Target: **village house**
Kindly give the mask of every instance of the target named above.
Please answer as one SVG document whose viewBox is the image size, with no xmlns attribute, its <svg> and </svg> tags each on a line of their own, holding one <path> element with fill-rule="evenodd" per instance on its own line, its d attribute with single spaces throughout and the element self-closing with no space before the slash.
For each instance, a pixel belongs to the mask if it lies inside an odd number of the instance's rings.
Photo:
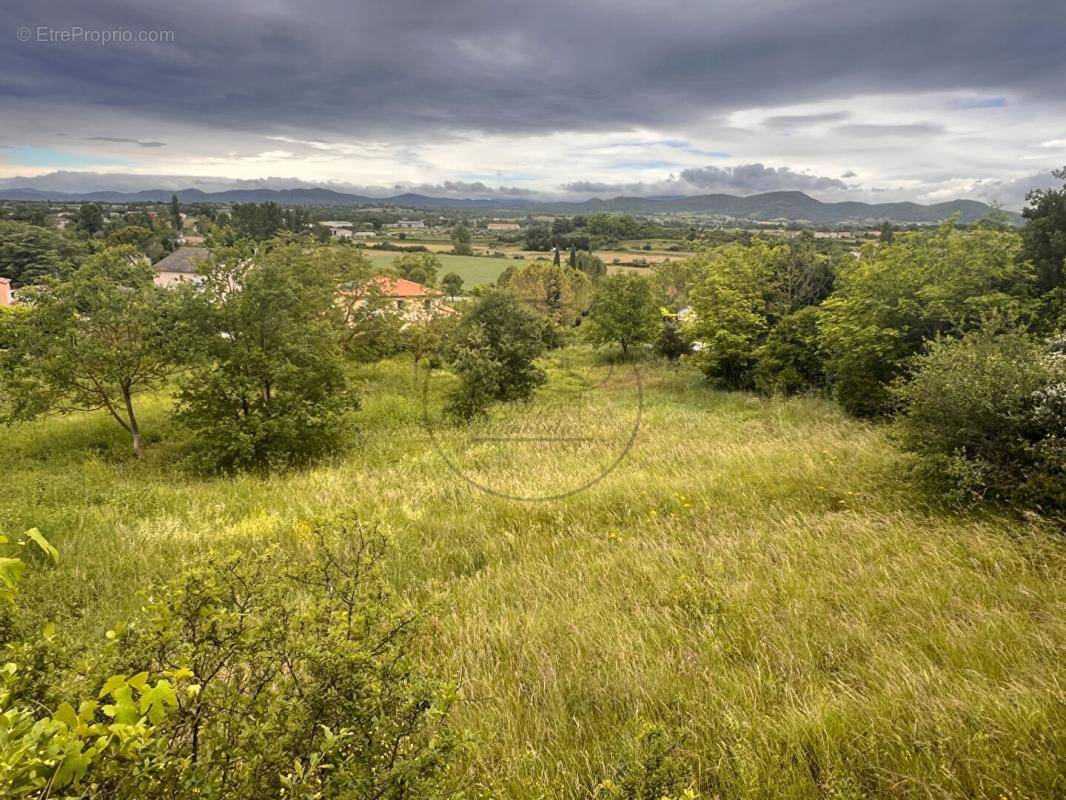
<svg viewBox="0 0 1066 800">
<path fill-rule="evenodd" d="M 356 238 L 373 238 L 377 236 L 377 232 L 372 230 L 370 231 L 358 231 L 353 234 Z"/>
<path fill-rule="evenodd" d="M 406 229 L 422 229 L 427 228 L 423 220 L 399 220 L 393 223 L 389 223 L 385 226 L 389 228 Z"/>
<path fill-rule="evenodd" d="M 364 296 L 373 297 L 381 301 L 383 312 L 398 313 L 406 324 L 418 324 L 438 316 L 456 314 L 456 310 L 445 303 L 443 292 L 403 278 L 381 275 L 372 279 L 368 289 L 355 291 L 349 295 L 357 297 Z"/>
<path fill-rule="evenodd" d="M 489 224 L 485 227 L 490 231 L 515 231 L 520 230 L 521 226 L 517 223 L 494 222 Z"/>
<path fill-rule="evenodd" d="M 154 268 L 156 273 L 154 281 L 157 286 L 165 287 L 184 282 L 198 282 L 197 267 L 200 262 L 210 257 L 210 251 L 203 247 L 181 247 L 155 264 Z"/>
<path fill-rule="evenodd" d="M 2 277 L 0 277 L 0 307 L 5 307 L 14 305 L 10 279 Z"/>
<path fill-rule="evenodd" d="M 353 235 L 352 229 L 341 227 L 331 227 L 330 231 L 332 238 L 351 239 Z"/>
</svg>

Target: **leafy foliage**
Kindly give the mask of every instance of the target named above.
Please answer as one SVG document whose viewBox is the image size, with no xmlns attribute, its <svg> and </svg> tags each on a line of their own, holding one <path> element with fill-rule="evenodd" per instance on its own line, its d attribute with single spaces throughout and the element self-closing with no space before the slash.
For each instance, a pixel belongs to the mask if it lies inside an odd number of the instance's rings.
<svg viewBox="0 0 1066 800">
<path fill-rule="evenodd" d="M 818 388 L 824 385 L 823 360 L 819 344 L 818 322 L 821 312 L 817 306 L 807 306 L 781 319 L 755 352 L 756 365 L 753 372 L 754 383 L 757 389 L 768 394 L 790 394 Z"/>
<path fill-rule="evenodd" d="M 162 777 L 141 796 L 242 798 L 287 796 L 360 800 L 432 797 L 458 743 L 445 724 L 455 688 L 418 670 L 412 658 L 417 619 L 395 607 L 379 571 L 386 544 L 380 531 L 349 518 L 338 518 L 302 528 L 306 543 L 298 560 L 269 547 L 256 552 L 220 551 L 167 584 L 140 617 L 121 631 L 113 660 L 103 670 L 158 672 L 179 664 L 190 688 L 161 723 L 168 759 L 181 767 Z"/>
<path fill-rule="evenodd" d="M 995 312 L 1016 319 L 1028 318 L 1036 307 L 1031 295 L 1034 277 L 1030 264 L 1017 260 L 1022 242 L 1016 233 L 982 229 L 963 233 L 947 223 L 934 233 L 899 233 L 890 245 L 866 246 L 861 258 L 843 269 L 837 278 L 837 291 L 822 305 L 825 312 L 820 323 L 822 343 L 827 356 L 826 371 L 843 406 L 852 413 L 868 415 L 886 412 L 892 403 L 888 385 L 905 371 L 909 359 L 921 350 L 924 342 L 940 335 L 957 336 L 976 326 L 982 317 Z"/>
<path fill-rule="evenodd" d="M 646 279 L 633 273 L 622 273 L 604 278 L 597 284 L 586 322 L 586 336 L 591 343 L 600 344 L 616 343 L 620 345 L 624 354 L 629 352 L 629 347 L 653 341 L 658 331 L 659 314 L 653 299 L 650 282 Z"/>
<path fill-rule="evenodd" d="M 402 277 L 420 284 L 428 286 L 434 286 L 436 282 L 438 273 L 441 268 L 441 261 L 435 254 L 427 252 L 419 252 L 415 253 L 403 253 L 392 260 L 392 268 Z"/>
<path fill-rule="evenodd" d="M 585 310 L 588 304 L 592 288 L 591 280 L 584 273 L 566 266 L 540 261 L 534 261 L 523 265 L 501 277 L 498 283 L 512 292 L 521 302 L 565 327 L 573 325 Z"/>
<path fill-rule="evenodd" d="M 1066 310 L 1066 183 L 1061 189 L 1035 190 L 1027 195 L 1027 204 L 1022 213 L 1027 222 L 1022 231 L 1023 243 L 1022 257 L 1032 262 L 1036 270 L 1037 288 L 1048 295 L 1048 313 L 1052 318 Z M 1066 168 L 1052 172 L 1055 177 L 1066 181 Z"/>
<path fill-rule="evenodd" d="M 441 286 L 447 296 L 452 297 L 456 297 L 460 295 L 462 291 L 463 282 L 463 277 L 454 272 L 449 272 L 442 277 Z"/>
<path fill-rule="evenodd" d="M 685 332 L 697 344 L 696 361 L 711 381 L 735 388 L 751 386 L 751 371 L 755 363 L 755 350 L 769 325 L 765 314 L 763 291 L 769 278 L 772 260 L 784 252 L 784 248 L 771 248 L 764 244 L 747 247 L 735 244 L 716 249 L 700 257 L 692 268 L 698 270 L 697 282 L 689 292 L 691 315 L 686 319 Z"/>
<path fill-rule="evenodd" d="M 650 726 L 644 731 L 615 768 L 614 775 L 599 784 L 593 793 L 596 800 L 695 800 L 698 796 L 694 789 L 694 779 L 691 771 L 676 754 L 677 743 L 662 726 Z"/>
<path fill-rule="evenodd" d="M 142 437 L 134 405 L 135 394 L 159 385 L 174 372 L 172 332 L 173 310 L 170 295 L 154 285 L 152 268 L 130 246 L 107 249 L 91 257 L 65 281 L 52 281 L 44 287 L 25 291 L 31 305 L 28 312 L 3 318 L 10 330 L 0 337 L 10 345 L 0 355 L 9 420 L 27 420 L 51 411 L 106 409 L 115 421 L 131 435 L 135 454 L 142 453 Z"/>
<path fill-rule="evenodd" d="M 48 279 L 68 274 L 85 257 L 85 244 L 75 239 L 65 236 L 53 230 L 21 222 L 9 221 L 0 221 L 0 276 L 10 279 L 14 288 L 41 283 Z"/>
<path fill-rule="evenodd" d="M 535 365 L 535 359 L 557 343 L 554 326 L 540 315 L 524 306 L 510 293 L 495 289 L 475 301 L 461 319 L 446 351 L 447 358 L 461 382 L 449 401 L 449 412 L 458 419 L 469 419 L 483 413 L 492 402 L 523 400 L 530 398 L 537 387 L 546 381 L 545 372 Z"/>
<path fill-rule="evenodd" d="M 180 383 L 178 418 L 195 434 L 198 457 L 205 466 L 224 471 L 301 463 L 338 447 L 344 431 L 346 414 L 357 406 L 355 395 L 348 390 L 342 349 L 347 331 L 344 312 L 335 299 L 344 278 L 336 260 L 319 257 L 317 252 L 296 243 L 252 251 L 242 247 L 217 252 L 198 291 L 188 292 L 185 315 L 198 348 L 190 373 Z"/>
<path fill-rule="evenodd" d="M 971 498 L 987 498 L 1056 514 L 1066 513 L 1066 356 L 1047 352 L 1047 347 L 1018 329 L 1000 333 L 992 325 L 955 339 L 941 337 L 932 343 L 927 353 L 917 357 L 914 375 L 895 389 L 903 407 L 897 426 L 901 446 L 917 455 L 921 475 L 935 486 Z"/>
</svg>

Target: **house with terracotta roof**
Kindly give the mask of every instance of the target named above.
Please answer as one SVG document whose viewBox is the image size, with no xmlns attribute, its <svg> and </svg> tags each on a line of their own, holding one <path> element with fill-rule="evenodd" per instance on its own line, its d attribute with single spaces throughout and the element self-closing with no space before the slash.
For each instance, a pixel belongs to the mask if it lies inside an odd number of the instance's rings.
<svg viewBox="0 0 1066 800">
<path fill-rule="evenodd" d="M 0 277 L 0 307 L 5 307 L 14 305 L 14 302 L 11 289 L 11 283 L 9 278 Z"/>
<path fill-rule="evenodd" d="M 379 304 L 382 312 L 391 312 L 399 314 L 407 324 L 416 324 L 438 316 L 456 314 L 456 310 L 445 303 L 443 292 L 404 278 L 384 275 L 379 275 L 372 279 L 366 287 L 347 293 L 349 297 L 365 297 Z"/>
</svg>

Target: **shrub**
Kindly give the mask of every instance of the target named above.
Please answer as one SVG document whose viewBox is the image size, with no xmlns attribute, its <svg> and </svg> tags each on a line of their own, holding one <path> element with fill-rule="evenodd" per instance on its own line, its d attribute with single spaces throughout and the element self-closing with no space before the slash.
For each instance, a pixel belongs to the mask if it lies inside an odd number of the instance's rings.
<svg viewBox="0 0 1066 800">
<path fill-rule="evenodd" d="M 661 726 L 649 726 L 628 749 L 613 770 L 613 775 L 599 784 L 593 793 L 595 800 L 695 800 L 698 796 L 694 789 L 695 780 L 692 772 L 676 754 L 677 743 Z"/>
<path fill-rule="evenodd" d="M 457 744 L 446 723 L 455 688 L 418 670 L 412 657 L 418 621 L 393 603 L 379 570 L 386 543 L 380 532 L 347 517 L 305 528 L 303 552 L 225 550 L 216 552 L 157 592 L 142 614 L 119 634 L 115 658 L 104 671 L 123 673 L 183 668 L 192 687 L 172 714 L 160 722 L 170 761 L 181 766 L 144 793 L 130 786 L 125 797 L 214 797 L 220 800 L 275 797 L 389 799 L 434 797 Z"/>
<path fill-rule="evenodd" d="M 558 333 L 553 323 L 521 305 L 514 296 L 506 292 L 495 290 L 487 293 L 472 304 L 458 325 L 447 348 L 447 358 L 460 380 L 460 385 L 449 400 L 449 411 L 456 419 L 470 419 L 482 413 L 492 402 L 529 399 L 537 387 L 546 381 L 546 374 L 533 362 L 547 349 L 558 344 Z"/>
<path fill-rule="evenodd" d="M 818 342 L 818 320 L 820 312 L 817 307 L 809 306 L 783 318 L 770 332 L 755 354 L 757 362 L 753 375 L 756 388 L 763 392 L 773 394 L 778 393 L 789 394 L 813 389 L 824 385 L 824 375 L 821 355 Z"/>
<path fill-rule="evenodd" d="M 902 406 L 896 429 L 903 448 L 916 454 L 919 474 L 937 488 L 973 499 L 988 499 L 1058 515 L 1066 510 L 1066 357 L 1048 352 L 1047 347 L 1021 331 L 998 332 L 990 328 L 970 332 L 957 341 L 941 337 L 931 344 L 927 353 L 917 358 L 913 376 L 894 390 Z"/>
<path fill-rule="evenodd" d="M 690 355 L 693 351 L 693 343 L 683 335 L 683 327 L 679 315 L 664 307 L 660 309 L 661 321 L 660 331 L 655 343 L 655 349 L 658 354 L 671 361 L 676 361 L 683 356 Z"/>
</svg>

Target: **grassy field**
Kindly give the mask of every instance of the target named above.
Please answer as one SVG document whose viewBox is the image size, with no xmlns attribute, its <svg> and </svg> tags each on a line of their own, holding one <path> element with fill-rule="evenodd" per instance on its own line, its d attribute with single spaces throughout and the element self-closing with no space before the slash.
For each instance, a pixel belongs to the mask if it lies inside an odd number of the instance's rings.
<svg viewBox="0 0 1066 800">
<path fill-rule="evenodd" d="M 1064 539 L 1037 522 L 939 509 L 914 492 L 882 430 L 844 417 L 833 405 L 817 399 L 774 400 L 710 391 L 684 369 L 599 365 L 588 352 L 570 348 L 550 360 L 551 381 L 532 404 L 503 409 L 472 430 L 454 431 L 433 422 L 446 375 L 429 381 L 429 436 L 409 363 L 388 362 L 358 369 L 364 400 L 353 450 L 345 457 L 294 474 L 224 480 L 197 478 L 172 465 L 180 444 L 165 420 L 166 396 L 152 397 L 145 412 L 150 452 L 142 464 L 129 459 L 120 430 L 100 414 L 75 415 L 10 429 L 0 456 L 0 525 L 7 532 L 38 526 L 64 554 L 58 569 L 30 568 L 21 602 L 34 623 L 54 619 L 63 635 L 91 643 L 138 606 L 138 594 L 222 540 L 252 547 L 263 540 L 289 541 L 295 526 L 326 512 L 351 509 L 388 527 L 393 539 L 387 574 L 401 596 L 424 616 L 429 634 L 420 655 L 435 672 L 462 682 L 455 722 L 472 735 L 471 767 L 504 798 L 586 798 L 647 723 L 670 729 L 707 798 L 785 797 L 1046 798 L 1064 795 L 1066 746 Z M 558 496 L 618 462 L 588 490 L 550 501 L 522 502 L 499 495 Z"/>
<path fill-rule="evenodd" d="M 508 259 L 471 256 L 460 256 L 437 253 L 442 265 L 437 279 L 450 272 L 455 272 L 463 277 L 465 289 L 492 283 L 507 267 L 517 262 Z M 384 251 L 362 250 L 375 266 L 385 268 L 390 267 L 393 260 L 402 253 Z"/>
</svg>

